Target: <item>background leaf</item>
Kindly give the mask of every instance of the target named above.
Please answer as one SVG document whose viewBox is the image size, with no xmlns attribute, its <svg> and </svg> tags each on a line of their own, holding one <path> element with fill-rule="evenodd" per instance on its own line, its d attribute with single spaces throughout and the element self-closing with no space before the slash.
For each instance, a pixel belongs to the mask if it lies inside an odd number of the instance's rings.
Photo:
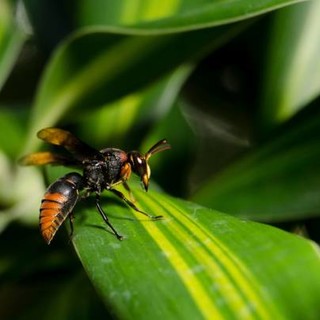
<svg viewBox="0 0 320 320">
<path fill-rule="evenodd" d="M 320 179 L 318 165 L 320 155 L 319 134 L 319 115 L 318 108 L 312 108 L 307 112 L 303 113 L 284 128 L 281 133 L 260 148 L 256 148 L 250 153 L 217 175 L 193 195 L 193 200 L 205 205 L 216 208 L 221 211 L 257 220 L 272 221 L 282 221 L 313 216 L 318 216 L 320 203 L 318 196 L 320 192 Z"/>
<path fill-rule="evenodd" d="M 139 91 L 135 92 L 104 106 L 89 114 L 79 121 L 78 125 L 84 128 L 82 131 L 84 136 L 90 136 L 99 146 L 104 147 L 109 141 L 114 145 L 122 146 L 122 148 L 131 147 L 135 138 L 140 137 L 139 132 L 147 132 L 157 123 L 163 120 L 172 109 L 182 87 L 194 66 L 184 65 L 178 68 L 167 77 L 156 82 Z M 147 147 L 146 150 L 154 143 L 164 137 L 154 139 Z M 110 121 L 110 119 L 116 119 L 117 121 Z"/>
<path fill-rule="evenodd" d="M 269 130 L 277 124 L 283 122 L 291 117 L 318 96 L 320 92 L 320 64 L 318 59 L 320 51 L 320 23 L 319 19 L 320 11 L 320 1 L 310 1 L 278 11 L 274 18 L 267 61 L 265 68 L 266 72 L 261 101 L 262 106 L 260 119 L 262 126 Z"/>
<path fill-rule="evenodd" d="M 233 161 L 219 172 L 207 177 L 208 182 L 200 186 L 191 198 L 197 202 L 231 214 L 262 221 L 281 221 L 296 220 L 319 216 L 320 204 L 318 200 L 318 196 L 320 189 L 318 170 L 319 155 L 318 108 L 319 100 L 315 100 L 313 104 L 302 110 L 306 104 L 319 95 L 319 87 L 317 78 L 318 72 L 314 72 L 319 64 L 315 62 L 318 56 L 318 38 L 315 34 L 319 28 L 308 28 L 303 26 L 317 23 L 317 18 L 311 18 L 319 12 L 318 2 L 310 2 L 279 10 L 276 15 L 271 34 L 272 39 L 266 67 L 267 75 L 264 81 L 264 92 L 260 102 L 263 107 L 256 110 L 262 122 L 255 123 L 255 128 L 258 132 L 256 139 L 249 151 L 245 150 L 239 158 Z M 268 138 L 260 139 L 259 134 L 264 135 L 269 132 Z M 292 121 L 287 121 L 295 115 Z M 278 126 L 285 121 L 282 127 Z M 297 113 L 299 109 L 303 111 Z"/>
<path fill-rule="evenodd" d="M 227 29 L 210 29 L 200 32 L 194 32 L 175 35 L 153 36 L 128 36 L 111 34 L 100 31 L 86 31 L 76 35 L 63 44 L 52 59 L 42 81 L 35 104 L 31 121 L 30 134 L 27 139 L 27 146 L 24 152 L 30 152 L 36 143 L 35 134 L 41 128 L 51 126 L 64 116 L 70 115 L 70 110 L 77 105 L 77 110 L 97 107 L 138 89 L 177 67 L 187 60 L 199 58 L 203 54 L 217 46 L 239 31 L 239 27 L 233 26 Z M 140 70 L 143 65 L 144 72 Z M 212 38 L 216 39 L 209 42 Z"/>
<path fill-rule="evenodd" d="M 0 4 L 0 90 L 8 76 L 16 61 L 18 55 L 25 40 L 26 36 L 15 23 L 14 18 L 14 9 L 13 5 L 10 1 L 6 0 L 2 0 Z"/>
<path fill-rule="evenodd" d="M 193 0 L 168 0 L 161 2 L 161 6 L 156 0 L 135 1 L 129 5 L 127 1 L 118 1 L 116 5 L 111 1 L 95 1 L 81 0 L 78 12 L 76 19 L 80 25 L 99 25 L 112 26 L 116 29 L 120 28 L 124 26 L 136 32 L 140 31 L 145 33 L 183 31 L 209 27 L 230 23 L 258 15 L 273 9 L 299 2 L 300 0 L 291 1 L 285 0 L 270 0 L 254 1 L 256 0 L 218 1 L 213 2 L 206 0 L 199 1 Z"/>
</svg>

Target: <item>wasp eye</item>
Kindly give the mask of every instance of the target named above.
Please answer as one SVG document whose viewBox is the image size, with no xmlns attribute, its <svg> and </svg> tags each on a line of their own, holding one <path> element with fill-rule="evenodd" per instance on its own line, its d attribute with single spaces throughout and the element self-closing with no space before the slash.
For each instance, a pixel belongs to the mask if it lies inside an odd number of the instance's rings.
<svg viewBox="0 0 320 320">
<path fill-rule="evenodd" d="M 145 174 L 146 170 L 146 163 L 145 159 L 141 158 L 142 157 L 139 157 L 135 158 L 135 166 L 136 172 L 139 176 L 143 176 Z"/>
<path fill-rule="evenodd" d="M 132 167 L 133 172 L 134 172 L 140 176 L 143 168 L 144 161 L 142 158 L 140 153 L 136 151 L 131 151 L 129 157 L 129 161 Z"/>
<path fill-rule="evenodd" d="M 138 157 L 135 159 L 137 166 L 142 166 L 144 161 L 143 160 L 141 157 Z"/>
</svg>

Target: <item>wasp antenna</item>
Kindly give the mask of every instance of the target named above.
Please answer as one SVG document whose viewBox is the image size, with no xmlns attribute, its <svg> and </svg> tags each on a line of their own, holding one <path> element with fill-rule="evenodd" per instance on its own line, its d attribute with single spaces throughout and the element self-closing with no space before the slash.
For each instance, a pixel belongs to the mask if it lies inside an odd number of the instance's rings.
<svg viewBox="0 0 320 320">
<path fill-rule="evenodd" d="M 147 153 L 145 155 L 145 159 L 148 160 L 152 155 L 166 150 L 171 149 L 171 145 L 168 143 L 166 139 L 162 139 L 149 149 Z"/>
</svg>

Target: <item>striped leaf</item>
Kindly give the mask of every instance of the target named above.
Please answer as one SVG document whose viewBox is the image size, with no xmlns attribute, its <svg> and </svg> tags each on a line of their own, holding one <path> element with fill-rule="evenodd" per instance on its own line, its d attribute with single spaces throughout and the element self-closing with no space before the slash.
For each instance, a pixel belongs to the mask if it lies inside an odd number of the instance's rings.
<svg viewBox="0 0 320 320">
<path fill-rule="evenodd" d="M 150 221 L 140 214 L 132 211 L 113 198 L 105 198 L 104 207 L 115 228 L 126 238 L 119 242 L 110 232 L 100 216 L 91 205 L 90 198 L 86 206 L 80 206 L 76 211 L 74 245 L 88 275 L 107 306 L 116 317 L 130 319 L 301 319 L 315 319 L 320 310 L 316 297 L 320 295 L 319 251 L 311 242 L 266 225 L 245 221 L 213 211 L 192 203 L 180 200 L 152 191 L 148 194 L 135 190 L 138 205 L 144 210 L 155 215 L 163 215 L 164 219 L 160 221 Z"/>
</svg>

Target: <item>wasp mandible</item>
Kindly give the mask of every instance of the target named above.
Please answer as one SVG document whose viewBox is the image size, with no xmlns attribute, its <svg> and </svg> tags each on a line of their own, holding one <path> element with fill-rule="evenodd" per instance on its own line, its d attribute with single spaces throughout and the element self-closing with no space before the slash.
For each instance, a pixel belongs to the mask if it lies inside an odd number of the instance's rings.
<svg viewBox="0 0 320 320">
<path fill-rule="evenodd" d="M 125 197 L 125 195 L 115 188 L 118 185 L 123 184 L 126 190 L 131 194 L 131 191 L 127 182 L 132 172 L 139 176 L 146 192 L 148 189 L 151 172 L 148 162 L 151 156 L 157 153 L 171 148 L 166 139 L 161 140 L 153 146 L 144 154 L 137 151 L 126 152 L 116 148 L 106 148 L 99 151 L 93 148 L 68 131 L 57 128 L 46 128 L 41 130 L 37 133 L 37 137 L 48 143 L 62 147 L 68 152 L 68 156 L 61 155 L 50 151 L 33 153 L 22 158 L 20 162 L 24 165 L 44 165 L 49 164 L 69 166 L 82 169 L 82 175 L 76 172 L 72 172 L 67 174 L 51 184 L 48 188 L 42 199 L 40 209 L 40 231 L 45 241 L 50 244 L 57 231 L 68 216 L 70 220 L 71 230 L 71 236 L 73 233 L 73 216 L 72 212 L 76 204 L 81 197 L 80 192 L 84 191 L 84 196 L 95 193 L 96 206 L 103 219 L 118 239 L 122 240 L 123 238 L 112 225 L 100 204 L 100 195 L 105 190 L 110 191 L 124 201 L 132 208 L 136 211 L 141 213 L 153 220 L 161 219 L 163 216 L 153 216 L 146 213 L 141 210 L 130 200 Z"/>
</svg>

